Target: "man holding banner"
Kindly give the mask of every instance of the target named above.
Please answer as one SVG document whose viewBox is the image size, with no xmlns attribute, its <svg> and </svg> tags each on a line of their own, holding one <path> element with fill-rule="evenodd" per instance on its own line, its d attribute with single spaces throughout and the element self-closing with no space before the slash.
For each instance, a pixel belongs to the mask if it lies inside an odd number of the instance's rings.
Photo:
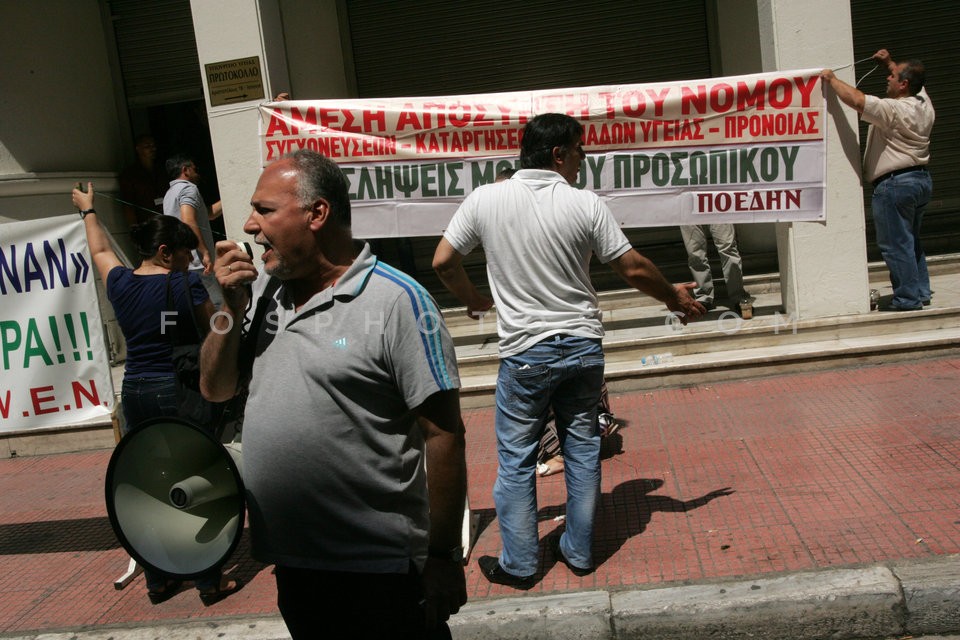
<svg viewBox="0 0 960 640">
<path fill-rule="evenodd" d="M 573 188 L 585 156 L 582 145 L 583 125 L 568 115 L 546 112 L 527 122 L 521 140 L 520 169 L 511 179 L 475 189 L 458 208 L 436 250 L 433 265 L 444 285 L 476 315 L 490 308 L 492 302 L 478 291 L 463 269 L 462 258 L 481 243 L 484 247 L 493 297 L 497 307 L 500 363 L 496 394 L 496 428 L 498 443 L 498 477 L 493 491 L 503 544 L 500 557 L 481 556 L 479 566 L 489 581 L 521 588 L 533 586 L 537 569 L 538 538 L 535 471 L 538 446 L 548 409 L 553 406 L 564 460 L 567 491 L 566 532 L 552 540 L 556 557 L 578 576 L 593 571 L 592 543 L 594 518 L 600 487 L 600 436 L 595 419 L 604 372 L 603 331 L 597 295 L 588 277 L 591 254 L 608 264 L 631 285 L 665 303 L 683 322 L 700 317 L 706 311 L 688 292 L 695 284 L 670 285 L 653 263 L 632 248 L 609 209 L 594 192 Z"/>
<path fill-rule="evenodd" d="M 918 59 L 896 64 L 886 49 L 881 49 L 872 57 L 888 69 L 886 98 L 871 97 L 838 79 L 830 69 L 824 69 L 821 74 L 842 102 L 855 109 L 870 126 L 864 153 L 864 176 L 874 184 L 871 205 L 876 231 L 877 243 L 890 272 L 894 295 L 884 310 L 901 311 L 920 310 L 931 301 L 929 276 L 920 237 L 923 214 L 932 194 L 932 180 L 928 171 L 930 136 L 935 117 L 934 108 L 924 88 L 925 67 Z"/>
</svg>

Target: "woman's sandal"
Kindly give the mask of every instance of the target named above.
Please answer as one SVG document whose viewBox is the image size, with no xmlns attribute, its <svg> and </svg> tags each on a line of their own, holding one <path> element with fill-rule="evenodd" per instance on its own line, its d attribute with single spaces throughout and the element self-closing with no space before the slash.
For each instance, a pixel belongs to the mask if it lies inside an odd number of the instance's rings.
<svg viewBox="0 0 960 640">
<path fill-rule="evenodd" d="M 199 597 L 205 606 L 209 606 L 218 602 L 238 591 L 243 587 L 243 582 L 237 578 L 233 578 L 226 581 L 229 586 L 232 582 L 232 586 L 221 587 L 213 591 L 199 591 Z"/>
<path fill-rule="evenodd" d="M 172 579 L 168 579 L 160 590 L 148 590 L 148 597 L 151 603 L 155 605 L 162 603 L 174 596 L 179 590 L 182 583 L 178 580 Z"/>
</svg>

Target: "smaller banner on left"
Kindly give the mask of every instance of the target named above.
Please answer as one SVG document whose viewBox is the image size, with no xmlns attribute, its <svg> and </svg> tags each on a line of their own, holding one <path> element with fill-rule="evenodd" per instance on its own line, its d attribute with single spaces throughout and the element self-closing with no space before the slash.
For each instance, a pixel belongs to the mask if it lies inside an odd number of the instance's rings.
<svg viewBox="0 0 960 640">
<path fill-rule="evenodd" d="M 0 377 L 0 432 L 41 429 L 86 422 L 99 418 L 108 419 L 113 409 L 114 393 L 99 307 L 93 265 L 89 255 L 82 221 L 74 215 L 0 225 Z"/>
</svg>

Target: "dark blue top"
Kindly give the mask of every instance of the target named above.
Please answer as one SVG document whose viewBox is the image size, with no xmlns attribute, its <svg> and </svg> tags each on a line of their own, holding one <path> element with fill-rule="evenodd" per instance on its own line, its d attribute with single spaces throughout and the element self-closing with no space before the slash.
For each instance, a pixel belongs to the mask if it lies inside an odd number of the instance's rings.
<svg viewBox="0 0 960 640">
<path fill-rule="evenodd" d="M 171 307 L 177 313 L 167 313 L 167 276 L 163 274 L 151 275 L 137 275 L 129 268 L 118 266 L 109 271 L 106 287 L 108 296 L 127 344 L 125 375 L 153 377 L 173 374 L 171 338 L 181 342 L 196 342 L 200 339 L 191 316 L 193 311 L 186 295 L 188 284 L 193 308 L 202 304 L 209 296 L 197 273 L 174 272 L 170 274 L 170 285 L 173 303 Z"/>
</svg>

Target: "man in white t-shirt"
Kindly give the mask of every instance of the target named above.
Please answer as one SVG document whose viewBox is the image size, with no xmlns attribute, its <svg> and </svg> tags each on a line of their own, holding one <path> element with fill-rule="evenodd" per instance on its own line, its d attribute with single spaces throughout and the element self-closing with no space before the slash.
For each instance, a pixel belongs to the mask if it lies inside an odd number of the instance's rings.
<svg viewBox="0 0 960 640">
<path fill-rule="evenodd" d="M 864 156 L 864 177 L 873 183 L 871 207 L 875 225 L 877 243 L 889 270 L 894 296 L 882 309 L 896 311 L 920 310 L 931 301 L 930 281 L 920 235 L 923 216 L 932 194 L 932 180 L 928 170 L 930 155 L 930 136 L 935 118 L 933 105 L 924 88 L 925 70 L 923 63 L 916 59 L 898 63 L 893 61 L 888 51 L 882 48 L 872 57 L 889 70 L 885 99 L 868 95 L 838 79 L 829 68 L 820 72 L 842 102 L 859 112 L 862 119 L 870 124 Z"/>
<path fill-rule="evenodd" d="M 552 113 L 535 116 L 525 127 L 521 144 L 520 169 L 511 179 L 478 188 L 467 197 L 453 217 L 436 250 L 433 265 L 443 283 L 476 316 L 497 303 L 500 364 L 496 392 L 496 429 L 498 444 L 498 477 L 493 491 L 503 544 L 500 557 L 484 556 L 477 562 L 489 581 L 526 589 L 534 584 L 538 554 L 537 504 L 535 494 L 537 449 L 549 408 L 553 406 L 564 462 L 567 493 L 565 532 L 551 540 L 556 556 L 578 576 L 593 571 L 592 543 L 594 518 L 600 487 L 600 435 L 595 421 L 604 372 L 603 331 L 597 295 L 588 277 L 591 255 L 608 264 L 631 285 L 665 303 L 684 320 L 699 318 L 706 310 L 689 295 L 694 283 L 672 286 L 652 262 L 633 249 L 608 207 L 594 193 L 573 187 L 584 156 L 581 123 L 568 115 Z M 462 266 L 463 257 L 482 243 L 493 300 L 479 293 Z"/>
</svg>

